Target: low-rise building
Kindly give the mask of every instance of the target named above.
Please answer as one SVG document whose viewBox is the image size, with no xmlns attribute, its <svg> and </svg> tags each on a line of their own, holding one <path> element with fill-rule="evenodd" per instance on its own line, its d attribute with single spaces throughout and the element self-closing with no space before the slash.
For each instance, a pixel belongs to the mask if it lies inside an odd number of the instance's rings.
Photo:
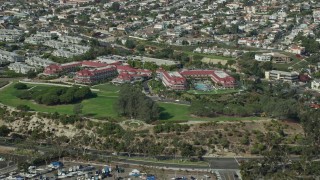
<svg viewBox="0 0 320 180">
<path fill-rule="evenodd" d="M 56 64 L 54 62 L 48 59 L 44 59 L 39 57 L 34 56 L 29 58 L 28 57 L 25 61 L 25 63 L 26 63 L 31 66 L 38 67 L 46 67 L 52 64 Z"/>
<path fill-rule="evenodd" d="M 54 51 L 53 50 L 52 55 L 59 57 L 63 57 L 70 58 L 77 55 L 81 55 L 77 53 L 75 53 L 61 49 L 58 49 Z"/>
<path fill-rule="evenodd" d="M 316 79 L 312 81 L 311 84 L 311 89 L 314 90 L 319 91 L 320 93 L 320 79 Z"/>
<path fill-rule="evenodd" d="M 58 64 L 52 64 L 46 67 L 43 73 L 43 74 L 48 75 L 57 75 L 58 73 L 67 72 L 71 72 L 76 71 L 76 69 L 80 67 L 83 64 L 80 62 L 70 62 L 72 63 Z"/>
<path fill-rule="evenodd" d="M 291 58 L 288 56 L 283 54 L 277 53 L 270 53 L 272 56 L 272 62 L 275 63 L 287 63 L 291 61 Z"/>
<path fill-rule="evenodd" d="M 255 54 L 255 60 L 257 61 L 264 62 L 271 61 L 271 59 L 272 57 L 270 53 L 264 53 L 262 54 Z"/>
<path fill-rule="evenodd" d="M 13 52 L 6 51 L 0 50 L 0 64 L 8 62 L 17 62 L 24 61 L 25 58 L 24 57 Z"/>
<path fill-rule="evenodd" d="M 119 74 L 116 78 L 111 81 L 114 83 L 119 83 L 119 84 L 131 82 L 137 81 L 141 81 L 151 77 L 152 76 L 152 72 L 151 70 L 143 69 L 137 69 L 133 68 L 128 65 L 116 65 L 117 69 L 117 71 Z"/>
<path fill-rule="evenodd" d="M 59 40 L 65 43 L 79 44 L 83 39 L 78 37 L 70 36 L 63 35 L 59 37 Z"/>
<path fill-rule="evenodd" d="M 156 71 L 157 75 L 158 78 L 161 79 L 163 84 L 168 88 L 174 90 L 186 90 L 187 88 L 187 82 L 186 78 L 182 76 L 179 72 L 168 72 L 162 69 L 160 69 Z"/>
<path fill-rule="evenodd" d="M 225 88 L 234 88 L 236 85 L 236 80 L 231 76 L 225 72 L 221 70 L 185 70 L 180 72 L 184 77 L 189 78 L 201 79 L 202 78 L 209 78 L 215 83 L 224 87 Z"/>
<path fill-rule="evenodd" d="M 17 42 L 21 39 L 23 32 L 23 31 L 18 30 L 4 29 L 0 29 L 0 41 L 5 42 Z"/>
<path fill-rule="evenodd" d="M 265 74 L 265 79 L 270 80 L 282 80 L 288 82 L 297 82 L 299 77 L 299 74 L 296 72 L 289 72 L 274 70 L 270 71 L 266 71 Z"/>
<path fill-rule="evenodd" d="M 104 66 L 106 67 L 102 67 L 94 69 L 87 69 L 81 70 L 76 73 L 76 77 L 74 79 L 76 83 L 87 84 L 94 84 L 113 77 L 117 74 L 117 70 L 115 66 Z"/>
<path fill-rule="evenodd" d="M 292 53 L 301 55 L 302 54 L 305 52 L 305 47 L 300 46 L 296 45 L 292 45 L 287 49 L 289 50 L 287 51 Z"/>
<path fill-rule="evenodd" d="M 12 70 L 17 73 L 26 74 L 30 71 L 34 71 L 36 70 L 35 67 L 32 67 L 24 63 L 18 62 L 14 62 L 16 63 L 11 63 L 8 67 L 8 69 Z"/>
<path fill-rule="evenodd" d="M 66 58 L 72 57 L 78 55 L 80 55 L 90 50 L 90 47 L 88 46 L 82 46 L 82 45 L 66 43 L 58 41 L 53 40 L 49 40 L 49 41 L 44 42 L 44 45 L 57 49 L 53 52 L 54 57 L 55 56 L 68 57 Z"/>
<path fill-rule="evenodd" d="M 134 57 L 130 57 L 134 60 L 138 60 L 144 62 L 150 62 L 154 63 L 159 66 L 164 65 L 172 66 L 173 65 L 177 65 L 180 63 L 175 61 L 170 60 L 160 59 L 147 57 L 135 56 Z"/>
<path fill-rule="evenodd" d="M 313 14 L 314 22 L 316 23 L 320 23 L 320 9 L 315 9 L 314 11 L 313 9 Z"/>
</svg>

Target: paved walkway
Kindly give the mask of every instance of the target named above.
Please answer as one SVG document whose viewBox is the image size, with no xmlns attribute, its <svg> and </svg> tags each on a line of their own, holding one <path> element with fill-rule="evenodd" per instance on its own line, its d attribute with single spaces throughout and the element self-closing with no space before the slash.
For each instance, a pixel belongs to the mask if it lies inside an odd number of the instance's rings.
<svg viewBox="0 0 320 180">
<path fill-rule="evenodd" d="M 64 84 L 48 83 L 41 82 L 25 81 L 21 80 L 18 82 L 27 84 L 42 85 L 54 86 L 65 87 L 72 87 L 73 85 L 77 85 L 79 84 L 74 84 L 70 85 Z M 90 91 L 94 91 L 96 92 L 100 91 L 99 89 L 95 89 L 89 88 L 92 90 Z"/>
<path fill-rule="evenodd" d="M 8 84 L 0 88 L 0 90 L 1 90 L 11 85 L 12 83 L 13 82 L 9 82 Z"/>
</svg>

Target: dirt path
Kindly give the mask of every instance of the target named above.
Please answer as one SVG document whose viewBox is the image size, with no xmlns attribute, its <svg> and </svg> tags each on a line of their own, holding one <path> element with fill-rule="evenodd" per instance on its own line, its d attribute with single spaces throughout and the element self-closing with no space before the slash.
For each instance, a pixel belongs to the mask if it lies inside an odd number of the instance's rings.
<svg viewBox="0 0 320 180">
<path fill-rule="evenodd" d="M 255 120 L 245 120 L 229 121 L 217 121 L 219 120 L 215 121 L 214 119 L 210 121 L 197 121 L 191 120 L 187 122 L 179 123 L 182 124 L 189 124 L 187 125 L 199 124 L 203 123 L 216 122 L 220 124 L 229 124 L 242 122 L 246 123 L 255 122 L 269 122 L 273 119 L 265 118 L 267 119 Z"/>
</svg>

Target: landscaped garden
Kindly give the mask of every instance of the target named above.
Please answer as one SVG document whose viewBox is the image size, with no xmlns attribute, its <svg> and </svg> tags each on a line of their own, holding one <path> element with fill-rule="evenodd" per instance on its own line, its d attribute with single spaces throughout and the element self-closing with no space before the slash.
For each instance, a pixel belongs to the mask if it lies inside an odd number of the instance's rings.
<svg viewBox="0 0 320 180">
<path fill-rule="evenodd" d="M 61 114 L 67 114 L 71 115 L 75 113 L 74 110 L 75 104 L 82 103 L 82 113 L 84 116 L 96 118 L 118 118 L 118 114 L 115 110 L 114 105 L 117 102 L 119 93 L 120 87 L 108 83 L 91 87 L 94 89 L 100 90 L 93 92 L 97 95 L 94 97 L 88 98 L 74 104 L 66 104 L 50 105 L 40 104 L 33 100 L 29 100 L 21 99 L 17 97 L 21 90 L 17 90 L 14 86 L 16 83 L 14 83 L 2 89 L 0 95 L 0 103 L 6 105 L 15 107 L 23 105 L 29 106 L 31 110 L 42 112 L 48 112 L 52 113 L 57 112 Z M 202 120 L 220 120 L 224 121 L 229 120 L 234 120 L 259 119 L 261 118 L 235 117 L 224 117 L 210 118 L 196 117 L 191 115 L 188 105 L 177 104 L 175 103 L 170 103 L 158 102 L 160 109 L 160 115 L 159 119 L 165 121 L 173 121 Z M 36 92 L 39 91 L 48 91 L 53 86 L 28 84 L 28 89 L 23 91 L 28 91 L 28 90 Z M 230 90 L 231 92 L 236 90 Z M 202 92 L 205 93 L 210 93 L 208 92 Z M 230 91 L 226 90 L 222 90 L 224 91 Z"/>
<path fill-rule="evenodd" d="M 212 89 L 214 90 L 207 91 L 193 90 L 189 90 L 188 93 L 195 94 L 223 94 L 236 93 L 240 91 L 236 89 Z"/>
<path fill-rule="evenodd" d="M 39 104 L 32 100 L 24 100 L 17 97 L 20 90 L 15 89 L 13 84 L 1 90 L 0 97 L 0 103 L 3 103 L 5 105 L 16 107 L 20 105 L 27 105 L 33 110 L 41 112 L 51 112 L 49 113 L 57 112 L 63 114 L 74 114 L 73 110 L 74 108 L 74 104 L 66 104 L 50 106 L 42 104 Z M 117 115 L 114 110 L 113 105 L 117 99 L 117 92 L 104 90 L 102 90 L 96 93 L 97 96 L 92 98 L 86 99 L 81 101 L 82 106 L 83 104 L 82 114 L 95 117 L 116 117 Z M 28 88 L 33 91 L 46 91 L 52 88 L 52 86 L 40 85 L 36 85 L 28 84 Z M 101 87 L 105 88 L 108 86 L 103 86 Z"/>
</svg>

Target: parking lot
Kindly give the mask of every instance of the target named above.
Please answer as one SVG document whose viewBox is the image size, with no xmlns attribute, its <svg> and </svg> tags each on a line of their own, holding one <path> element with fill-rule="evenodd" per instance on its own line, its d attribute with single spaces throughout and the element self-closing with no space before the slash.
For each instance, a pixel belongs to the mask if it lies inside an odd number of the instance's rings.
<svg viewBox="0 0 320 180">
<path fill-rule="evenodd" d="M 30 166 L 27 173 L 20 173 L 13 171 L 4 175 L 0 179 L 15 179 L 19 178 L 38 179 L 62 179 L 71 180 L 77 179 L 77 180 L 114 179 L 151 179 L 151 177 L 164 180 L 169 179 L 204 179 L 202 180 L 211 179 L 216 179 L 214 174 L 206 172 L 193 172 L 182 170 L 168 170 L 151 167 L 137 166 L 133 166 L 125 164 L 118 164 L 114 163 L 110 164 L 94 164 L 78 162 L 62 161 L 60 166 L 58 162 L 53 162 L 48 165 L 38 166 L 39 167 Z M 58 165 L 55 167 L 52 165 L 54 164 Z M 108 172 L 106 174 L 106 168 Z"/>
</svg>

